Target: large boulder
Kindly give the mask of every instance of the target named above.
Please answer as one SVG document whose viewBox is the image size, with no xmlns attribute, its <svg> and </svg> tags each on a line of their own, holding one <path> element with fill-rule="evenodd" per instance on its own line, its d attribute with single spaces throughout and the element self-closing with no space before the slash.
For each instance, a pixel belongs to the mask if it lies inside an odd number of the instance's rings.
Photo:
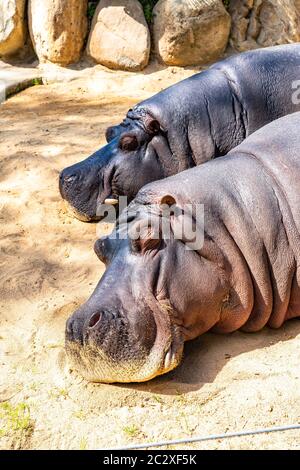
<svg viewBox="0 0 300 470">
<path fill-rule="evenodd" d="M 230 0 L 229 11 L 232 17 L 232 28 L 230 41 L 233 47 L 239 51 L 288 43 L 300 41 L 300 0 Z"/>
<path fill-rule="evenodd" d="M 24 46 L 26 35 L 26 30 L 24 18 L 25 6 L 25 0 L 0 0 L 0 56 L 8 56 L 15 53 Z"/>
<path fill-rule="evenodd" d="M 101 0 L 97 8 L 94 16 L 88 41 L 87 50 L 88 55 L 93 58 L 96 62 L 113 69 L 136 71 L 143 69 L 148 63 L 150 51 L 150 35 L 141 4 L 136 0 Z"/>
<path fill-rule="evenodd" d="M 157 55 L 161 61 L 168 65 L 176 65 L 181 66 L 202 64 L 217 60 L 227 46 L 230 30 L 231 20 L 221 0 L 159 0 L 153 11 L 153 32 L 154 48 Z"/>
<path fill-rule="evenodd" d="M 29 0 L 28 16 L 29 18 L 29 28 L 34 48 L 38 57 L 41 62 L 52 62 L 61 65 L 66 65 L 79 61 L 87 31 L 87 0 Z"/>
</svg>

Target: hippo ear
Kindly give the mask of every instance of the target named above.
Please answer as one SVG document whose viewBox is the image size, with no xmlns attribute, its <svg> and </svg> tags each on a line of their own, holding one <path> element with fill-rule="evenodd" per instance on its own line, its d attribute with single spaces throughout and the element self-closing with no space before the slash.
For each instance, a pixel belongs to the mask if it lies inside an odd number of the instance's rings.
<svg viewBox="0 0 300 470">
<path fill-rule="evenodd" d="M 107 143 L 108 143 L 111 141 L 120 134 L 121 130 L 119 125 L 115 125 L 117 126 L 112 126 L 107 128 L 105 135 Z"/>
<path fill-rule="evenodd" d="M 173 196 L 169 194 L 165 194 L 164 196 L 160 197 L 159 202 L 159 207 L 161 211 L 161 215 L 163 216 L 163 220 L 168 221 L 169 228 L 174 226 L 174 221 L 176 221 L 176 217 L 178 214 L 178 212 L 181 212 L 180 208 L 175 204 L 177 204 L 176 200 Z"/>
<path fill-rule="evenodd" d="M 180 202 L 176 201 L 175 197 L 169 194 L 160 197 L 159 204 L 161 211 L 162 219 L 167 221 L 165 227 L 169 226 L 173 235 L 174 239 L 182 241 L 186 245 L 187 249 L 197 251 L 203 247 L 204 241 L 204 219 L 203 204 L 194 204 L 190 202 L 182 205 Z M 165 231 L 163 233 L 164 236 Z"/>
<path fill-rule="evenodd" d="M 165 195 L 161 197 L 159 201 L 159 205 L 161 210 L 161 214 L 166 218 L 164 219 L 168 221 L 167 226 L 170 224 L 169 227 L 172 231 L 175 238 L 183 241 L 185 237 L 184 228 L 185 228 L 184 219 L 185 217 L 189 217 L 189 213 L 184 211 L 183 208 L 178 205 L 175 197 L 169 194 L 165 194 Z"/>
<path fill-rule="evenodd" d="M 157 134 L 161 129 L 161 127 L 159 121 L 149 115 L 146 115 L 144 122 L 145 128 L 148 133 L 152 135 L 153 134 Z"/>
<path fill-rule="evenodd" d="M 167 206 L 171 207 L 176 205 L 176 199 L 171 195 L 167 194 L 161 197 L 159 202 L 160 206 L 166 205 Z"/>
</svg>

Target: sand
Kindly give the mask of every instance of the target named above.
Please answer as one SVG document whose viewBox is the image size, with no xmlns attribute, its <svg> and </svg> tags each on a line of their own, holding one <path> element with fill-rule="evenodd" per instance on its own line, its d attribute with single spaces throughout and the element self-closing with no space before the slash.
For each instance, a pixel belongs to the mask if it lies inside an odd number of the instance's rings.
<svg viewBox="0 0 300 470">
<path fill-rule="evenodd" d="M 104 143 L 104 131 L 107 126 L 118 122 L 130 106 L 171 83 L 191 74 L 193 70 L 172 69 L 146 70 L 145 74 L 107 73 L 106 81 L 94 75 L 69 82 L 32 87 L 9 99 L 0 106 L 0 290 L 0 360 L 1 364 L 0 387 L 0 448 L 5 449 L 91 449 L 117 447 L 129 444 L 282 425 L 300 422 L 300 322 L 294 319 L 279 330 L 266 329 L 256 334 L 236 333 L 224 336 L 208 334 L 186 345 L 184 362 L 175 371 L 144 384 L 110 385 L 88 383 L 69 369 L 64 353 L 64 328 L 66 320 L 78 305 L 86 300 L 105 269 L 92 250 L 97 234 L 109 233 L 110 225 L 86 224 L 73 218 L 66 210 L 58 192 L 58 172 L 67 165 L 85 158 Z M 300 449 L 300 431 L 282 432 L 182 446 L 186 448 L 215 449 Z"/>
</svg>

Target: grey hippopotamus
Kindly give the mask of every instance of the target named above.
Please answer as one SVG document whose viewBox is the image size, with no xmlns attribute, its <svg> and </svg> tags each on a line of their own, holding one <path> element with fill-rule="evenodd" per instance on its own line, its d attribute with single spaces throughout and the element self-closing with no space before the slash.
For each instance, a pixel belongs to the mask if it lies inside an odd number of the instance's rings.
<svg viewBox="0 0 300 470">
<path fill-rule="evenodd" d="M 293 100 L 293 86 L 300 78 L 300 44 L 279 46 L 247 52 L 229 58 L 214 65 L 206 71 L 195 75 L 172 86 L 150 98 L 138 104 L 130 110 L 122 123 L 107 129 L 106 136 L 107 144 L 87 159 L 63 170 L 60 175 L 60 192 L 81 220 L 98 220 L 103 209 L 103 202 L 117 203 L 118 196 L 127 196 L 128 202 L 133 199 L 141 187 L 150 182 L 170 176 L 205 162 L 215 157 L 223 156 L 256 130 L 275 119 L 300 110 L 300 99 Z"/>
<path fill-rule="evenodd" d="M 287 320 L 300 315 L 300 112 L 279 119 L 259 130 L 225 156 L 163 180 L 150 183 L 140 190 L 136 197 L 123 212 L 112 234 L 97 241 L 94 248 L 98 256 L 106 265 L 106 271 L 90 298 L 69 319 L 66 326 L 66 350 L 74 366 L 89 380 L 105 382 L 126 382 L 145 381 L 174 368 L 182 358 L 184 342 L 211 330 L 220 333 L 228 333 L 239 329 L 254 333 L 267 325 L 277 329 Z M 175 235 L 182 210 L 187 203 L 204 205 L 204 239 L 200 249 L 195 250 L 187 249 L 186 240 Z M 150 211 L 155 221 L 162 216 L 162 205 L 171 201 L 175 208 L 170 214 L 171 235 L 168 239 L 160 235 L 153 236 L 147 218 Z M 128 222 L 140 235 L 135 238 L 117 236 Z"/>
</svg>

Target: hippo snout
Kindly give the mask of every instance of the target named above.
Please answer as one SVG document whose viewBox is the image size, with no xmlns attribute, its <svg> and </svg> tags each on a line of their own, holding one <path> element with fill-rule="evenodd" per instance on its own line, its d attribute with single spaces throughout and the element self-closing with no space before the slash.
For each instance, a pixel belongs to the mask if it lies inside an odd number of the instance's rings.
<svg viewBox="0 0 300 470">
<path fill-rule="evenodd" d="M 75 312 L 71 318 L 67 321 L 66 328 L 66 342 L 78 342 L 80 345 L 93 343 L 97 347 L 107 348 L 109 344 L 113 341 L 115 336 L 117 335 L 118 329 L 122 327 L 123 322 L 117 313 L 103 310 L 104 311 L 94 311 L 91 313 L 87 313 Z"/>
<path fill-rule="evenodd" d="M 66 324 L 65 335 L 66 341 L 71 342 L 77 342 L 83 345 L 83 328 L 84 320 L 73 315 L 68 319 Z"/>
<path fill-rule="evenodd" d="M 107 145 L 84 160 L 67 167 L 61 171 L 59 179 L 59 187 L 62 198 L 69 204 L 72 211 L 78 219 L 85 221 L 99 220 L 100 218 L 97 213 L 98 203 L 101 204 L 109 195 L 111 191 L 110 182 L 105 180 L 105 175 L 110 166 L 110 162 L 113 158 L 114 152 L 114 145 Z"/>
<path fill-rule="evenodd" d="M 59 190 L 62 197 L 68 204 L 71 211 L 78 219 L 85 221 L 97 220 L 96 214 L 98 194 L 102 187 L 102 181 L 99 172 L 94 169 L 90 162 L 85 163 L 76 164 L 62 170 L 59 176 Z"/>
<path fill-rule="evenodd" d="M 77 175 L 72 171 L 69 171 L 68 167 L 67 169 L 62 170 L 59 176 L 59 190 L 61 195 L 65 200 L 67 192 L 71 189 L 70 188 L 76 183 L 77 179 Z"/>
<path fill-rule="evenodd" d="M 168 338 L 161 338 L 162 331 L 158 333 L 156 322 L 152 313 L 146 306 L 134 312 L 129 312 L 121 307 L 116 308 L 116 301 L 111 307 L 97 306 L 93 300 L 92 305 L 80 307 L 67 322 L 65 334 L 66 340 L 66 352 L 72 366 L 89 380 L 109 383 L 116 382 L 144 381 L 158 373 L 164 366 L 164 360 L 169 342 L 169 333 L 167 334 Z"/>
</svg>

